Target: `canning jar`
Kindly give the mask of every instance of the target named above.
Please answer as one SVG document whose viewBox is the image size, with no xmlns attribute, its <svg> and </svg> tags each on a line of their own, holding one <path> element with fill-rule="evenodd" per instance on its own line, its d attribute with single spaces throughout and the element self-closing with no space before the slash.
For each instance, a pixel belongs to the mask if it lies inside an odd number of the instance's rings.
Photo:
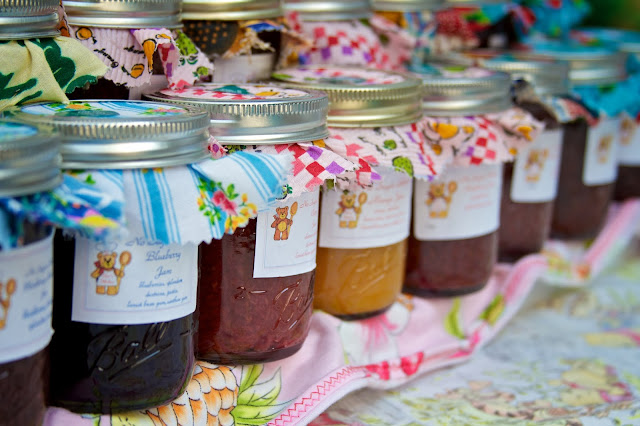
<svg viewBox="0 0 640 426">
<path fill-rule="evenodd" d="M 14 115 L 17 119 L 57 129 L 62 141 L 63 168 L 125 203 L 128 234 L 108 235 L 105 241 L 93 241 L 79 235 L 74 238 L 57 231 L 54 242 L 54 295 L 53 324 L 56 331 L 50 347 L 51 361 L 51 404 L 82 413 L 112 413 L 163 405 L 180 396 L 191 377 L 194 360 L 194 329 L 198 273 L 198 254 L 196 244 L 179 244 L 163 234 L 180 235 L 186 224 L 180 222 L 173 203 L 177 187 L 186 192 L 194 178 L 188 169 L 184 181 L 177 181 L 178 172 L 185 166 L 208 157 L 208 115 L 204 112 L 140 101 L 106 101 L 86 100 L 64 104 L 54 103 L 29 105 L 20 108 Z"/>
<path fill-rule="evenodd" d="M 584 118 L 565 124 L 557 198 L 554 208 L 551 237 L 570 239 L 594 238 L 604 225 L 612 198 L 617 172 L 617 151 L 619 143 L 620 115 L 623 109 L 622 104 L 616 105 L 611 102 L 603 102 L 611 88 L 626 78 L 625 64 L 626 55 L 604 47 L 596 47 L 547 42 L 543 44 L 535 44 L 525 56 L 532 59 L 539 58 L 565 60 L 569 62 L 570 68 L 569 78 L 572 92 L 577 94 L 590 110 L 599 115 L 597 122 L 589 122 Z"/>
<path fill-rule="evenodd" d="M 51 327 L 51 316 L 53 297 L 52 264 L 52 231 L 51 227 L 29 221 L 0 207 L 0 339 L 0 397 L 3 401 L 0 410 L 2 423 L 34 426 L 42 424 L 46 408 L 49 366 L 48 347 L 53 331 Z M 52 137 L 38 132 L 34 127 L 0 120 L 0 197 L 5 198 L 32 194 L 54 188 L 60 183 L 59 147 Z"/>
<path fill-rule="evenodd" d="M 412 234 L 410 238 L 404 291 L 426 297 L 451 296 L 474 292 L 484 287 L 488 281 L 497 258 L 499 221 L 503 171 L 497 145 L 502 143 L 481 130 L 488 122 L 482 120 L 478 129 L 456 122 L 459 117 L 471 117 L 506 111 L 511 107 L 510 86 L 511 80 L 508 74 L 471 67 L 458 66 L 444 67 L 432 67 L 433 71 L 423 77 L 424 98 L 423 103 L 425 118 L 434 117 L 427 125 L 427 139 L 444 149 L 449 142 L 461 138 L 468 141 L 470 147 L 462 147 L 453 164 L 431 182 L 417 181 L 414 189 Z"/>
<path fill-rule="evenodd" d="M 640 197 L 640 129 L 640 68 L 640 33 L 632 31 L 608 28 L 579 28 L 573 35 L 578 41 L 610 44 L 620 51 L 628 54 L 627 69 L 630 77 L 621 90 L 627 92 L 625 98 L 631 102 L 621 116 L 620 143 L 618 150 L 618 175 L 614 192 L 614 199 L 623 200 L 632 197 Z"/>
<path fill-rule="evenodd" d="M 95 84 L 82 86 L 69 95 L 70 99 L 104 99 L 139 100 L 143 94 L 156 91 L 171 85 L 183 86 L 192 84 L 202 76 L 208 75 L 212 65 L 195 47 L 192 41 L 182 31 L 181 11 L 182 1 L 175 0 L 63 0 L 69 26 L 70 35 L 91 50 L 108 68 L 107 73 Z"/>
<path fill-rule="evenodd" d="M 259 211 L 255 219 L 249 219 L 246 227 L 236 229 L 233 234 L 200 245 L 200 281 L 198 302 L 199 320 L 197 357 L 216 363 L 251 363 L 272 361 L 289 356 L 299 350 L 308 333 L 311 319 L 316 263 L 316 247 L 319 204 L 319 192 L 313 191 L 288 195 L 267 210 Z M 210 131 L 222 145 L 254 145 L 265 150 L 281 147 L 286 150 L 287 145 L 323 139 L 327 136 L 326 122 L 327 96 L 321 92 L 282 88 L 274 85 L 242 84 L 218 84 L 212 83 L 178 91 L 164 90 L 147 98 L 179 105 L 195 105 L 210 112 Z"/>
<path fill-rule="evenodd" d="M 322 193 L 314 307 L 344 319 L 361 319 L 383 312 L 392 305 L 400 293 L 404 276 L 407 240 L 409 231 L 413 168 L 411 163 L 403 154 L 410 143 L 399 137 L 405 131 L 400 127 L 417 122 L 421 116 L 420 95 L 420 81 L 404 74 L 352 67 L 322 66 L 317 65 L 280 70 L 274 77 L 294 87 L 310 88 L 328 92 L 330 107 L 327 121 L 333 137 L 339 137 L 346 147 L 348 158 L 353 158 L 349 151 L 353 150 L 368 158 L 363 152 L 369 149 L 387 151 L 393 159 L 389 164 L 375 166 L 382 179 L 368 188 L 361 188 L 353 179 L 338 184 L 337 189 L 326 190 Z"/>
<path fill-rule="evenodd" d="M 278 19 L 284 15 L 279 0 L 222 0 L 214 1 L 184 0 L 183 5 L 183 16 L 185 27 L 185 32 L 204 53 L 213 61 L 215 68 L 212 82 L 239 83 L 267 80 L 275 66 L 283 42 L 282 29 L 284 24 Z"/>
</svg>

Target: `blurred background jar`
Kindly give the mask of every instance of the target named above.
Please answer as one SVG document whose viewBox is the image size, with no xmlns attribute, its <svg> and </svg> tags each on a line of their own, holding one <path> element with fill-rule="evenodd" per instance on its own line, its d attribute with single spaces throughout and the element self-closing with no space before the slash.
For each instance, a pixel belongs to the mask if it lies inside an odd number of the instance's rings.
<svg viewBox="0 0 640 426">
<path fill-rule="evenodd" d="M 58 231 L 54 241 L 54 295 L 53 324 L 56 331 L 50 347 L 51 359 L 51 403 L 79 413 L 111 413 L 159 406 L 169 402 L 181 395 L 190 379 L 194 362 L 194 329 L 198 273 L 197 245 L 165 244 L 145 238 L 146 232 L 110 236 L 106 241 L 96 242 L 79 236 L 71 238 Z M 139 191 L 153 191 L 153 200 L 159 200 L 167 190 L 166 175 L 159 179 L 155 173 L 163 167 L 179 167 L 208 158 L 208 115 L 204 112 L 170 107 L 164 104 L 135 101 L 75 101 L 70 104 L 50 103 L 24 106 L 15 112 L 16 119 L 57 130 L 62 143 L 63 168 L 78 175 L 100 188 L 111 188 L 113 197 L 124 198 L 128 227 L 144 222 L 149 212 L 142 208 L 138 211 L 134 201 L 146 196 Z M 148 208 L 164 209 L 150 201 Z"/>
<path fill-rule="evenodd" d="M 282 17 L 284 13 L 279 0 L 184 0 L 182 17 L 185 25 L 185 32 L 204 53 L 213 61 L 215 68 L 212 82 L 243 83 L 253 81 L 267 80 L 277 63 L 284 37 Z"/>
<path fill-rule="evenodd" d="M 502 187 L 502 161 L 496 157 L 496 146 L 486 145 L 493 142 L 473 128 L 460 125 L 455 121 L 456 117 L 473 117 L 491 113 L 500 113 L 512 107 L 510 91 L 511 80 L 508 74 L 464 66 L 431 66 L 432 72 L 423 76 L 423 107 L 425 118 L 434 116 L 438 121 L 430 126 L 435 138 L 431 143 L 438 145 L 440 150 L 444 150 L 447 142 L 455 140 L 485 139 L 479 148 L 479 165 L 474 161 L 456 161 L 432 182 L 417 181 L 415 185 L 412 233 L 410 237 L 404 291 L 426 297 L 438 297 L 465 294 L 481 290 L 488 282 L 497 259 L 498 249 L 498 229 L 500 225 L 500 206 Z M 466 150 L 463 146 L 461 158 L 465 156 Z"/>
<path fill-rule="evenodd" d="M 269 210 L 257 212 L 257 218 L 248 220 L 246 227 L 236 229 L 233 234 L 200 245 L 199 327 L 197 357 L 211 362 L 240 364 L 272 361 L 290 356 L 300 349 L 308 333 L 311 320 L 314 282 L 316 275 L 316 247 L 320 192 L 316 190 L 291 196 L 285 191 L 282 199 Z M 265 150 L 280 146 L 286 150 L 287 145 L 327 138 L 326 118 L 328 97 L 320 92 L 284 88 L 273 85 L 211 83 L 180 91 L 165 90 L 147 97 L 153 100 L 200 107 L 211 113 L 210 133 L 230 150 L 241 150 L 243 145 L 254 145 Z M 253 208 L 242 205 L 237 208 Z"/>
<path fill-rule="evenodd" d="M 53 332 L 51 321 L 53 294 L 53 255 L 52 228 L 43 224 L 32 222 L 0 207 L 0 397 L 3 401 L 0 407 L 0 414 L 3 423 L 34 426 L 42 424 L 46 410 L 49 368 L 48 346 Z M 40 132 L 31 126 L 0 120 L 0 198 L 8 198 L 29 195 L 52 189 L 61 182 L 59 146 L 50 134 Z"/>
<path fill-rule="evenodd" d="M 411 175 L 402 172 L 405 160 L 399 155 L 392 168 L 378 166 L 382 181 L 376 182 L 369 188 L 360 188 L 354 180 L 322 193 L 314 307 L 344 319 L 360 319 L 381 313 L 390 307 L 400 293 L 403 281 L 409 230 L 412 183 Z M 371 138 L 379 138 L 386 132 L 399 134 L 398 127 L 416 122 L 421 118 L 420 80 L 401 74 L 354 67 L 316 66 L 282 69 L 273 77 L 292 87 L 325 91 L 329 95 L 330 106 L 327 121 L 330 133 L 339 135 L 347 145 Z M 401 143 L 391 139 L 386 149 L 392 150 Z"/>
<path fill-rule="evenodd" d="M 624 103 L 616 101 L 614 91 L 627 76 L 625 67 L 627 58 L 625 54 L 606 47 L 585 46 L 574 43 L 543 41 L 529 46 L 530 50 L 520 56 L 524 58 L 566 60 L 570 67 L 569 77 L 571 90 L 598 119 L 590 123 L 584 118 L 564 125 L 564 138 L 557 199 L 554 208 L 551 236 L 555 238 L 574 239 L 594 238 L 604 225 L 612 198 L 618 169 L 617 154 L 620 135 L 620 114 L 624 109 Z"/>
</svg>

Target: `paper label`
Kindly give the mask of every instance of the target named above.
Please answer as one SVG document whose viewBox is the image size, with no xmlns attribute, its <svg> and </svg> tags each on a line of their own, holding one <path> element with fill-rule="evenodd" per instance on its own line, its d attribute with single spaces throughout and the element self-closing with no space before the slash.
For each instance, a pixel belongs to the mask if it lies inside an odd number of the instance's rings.
<svg viewBox="0 0 640 426">
<path fill-rule="evenodd" d="M 53 295 L 53 274 L 52 262 L 53 250 L 52 235 L 47 239 L 5 252 L 0 252 L 0 363 L 15 361 L 35 354 L 47 346 L 53 334 L 51 323 Z"/>
<path fill-rule="evenodd" d="M 194 312 L 196 304 L 198 269 L 198 250 L 196 245 L 163 244 L 159 242 L 150 242 L 143 238 L 132 238 L 122 241 L 98 243 L 82 238 L 76 238 L 72 320 L 82 322 L 101 324 L 142 324 L 167 321 L 183 317 Z"/>
<path fill-rule="evenodd" d="M 528 203 L 547 202 L 552 200 L 556 197 L 560 163 L 563 132 L 559 130 L 550 130 L 544 132 L 531 144 L 524 149 L 520 151 L 514 164 L 510 196 L 512 201 L 520 203 Z"/>
<path fill-rule="evenodd" d="M 608 184 L 614 182 L 617 177 L 617 153 L 618 139 L 620 128 L 620 119 L 605 119 L 600 121 L 597 125 L 589 129 L 585 154 L 583 172 L 583 181 L 585 185 L 591 186 Z"/>
<path fill-rule="evenodd" d="M 256 243 L 253 278 L 282 277 L 305 273 L 314 270 L 316 266 L 316 255 L 318 228 L 319 202 L 319 189 L 278 203 L 268 211 L 259 211 L 257 219 Z"/>
<path fill-rule="evenodd" d="M 326 191 L 323 195 L 321 213 L 319 245 L 323 247 L 338 248 L 367 248 L 388 246 L 400 242 L 409 236 L 412 186 L 412 180 L 407 174 L 391 171 L 381 172 L 382 180 L 370 188 L 357 191 Z"/>
<path fill-rule="evenodd" d="M 620 165 L 629 166 L 640 166 L 640 132 L 638 122 L 628 115 L 624 114 L 621 120 L 620 141 L 618 148 L 618 159 Z"/>
<path fill-rule="evenodd" d="M 416 182 L 414 198 L 414 224 L 413 231 L 416 239 L 425 241 L 436 240 L 452 240 L 472 238 L 488 234 L 497 230 L 499 226 L 499 218 L 502 183 L 502 164 L 463 167 L 451 166 L 445 171 L 439 180 L 431 182 L 421 181 Z"/>
</svg>

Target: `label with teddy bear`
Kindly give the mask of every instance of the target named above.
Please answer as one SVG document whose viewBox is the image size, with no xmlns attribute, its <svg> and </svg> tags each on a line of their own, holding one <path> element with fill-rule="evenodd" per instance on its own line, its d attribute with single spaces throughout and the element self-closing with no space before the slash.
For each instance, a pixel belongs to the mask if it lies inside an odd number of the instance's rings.
<svg viewBox="0 0 640 426">
<path fill-rule="evenodd" d="M 416 182 L 414 198 L 414 219 L 413 234 L 416 239 L 424 241 L 439 240 L 452 240 L 472 238 L 492 233 L 498 229 L 502 186 L 502 164 L 489 165 L 449 166 L 439 179 L 431 182 L 421 181 Z"/>
<path fill-rule="evenodd" d="M 624 111 L 621 115 L 620 133 L 618 151 L 618 160 L 620 165 L 627 166 L 640 166 L 640 113 L 636 117 L 632 117 Z"/>
<path fill-rule="evenodd" d="M 51 323 L 53 296 L 53 275 L 52 260 L 53 250 L 52 235 L 44 240 L 8 251 L 0 251 L 0 363 L 10 362 L 33 355 L 43 349 L 48 345 L 53 334 Z"/>
<path fill-rule="evenodd" d="M 410 226 L 411 200 L 412 190 L 412 178 L 403 173 L 382 169 L 380 174 L 382 179 L 370 188 L 353 191 L 341 190 L 328 190 L 323 193 L 319 242 L 319 247 L 357 249 L 389 246 L 408 238 Z"/>
<path fill-rule="evenodd" d="M 596 125 L 589 128 L 585 153 L 583 172 L 583 183 L 588 186 L 592 186 L 609 184 L 615 181 L 617 177 L 618 164 L 617 157 L 618 142 L 620 130 L 620 119 L 614 118 L 604 118 Z"/>
<path fill-rule="evenodd" d="M 123 240 L 104 242 L 96 242 L 82 238 L 76 238 L 73 291 L 72 320 L 97 324 L 141 324 L 168 321 L 186 316 L 194 312 L 196 303 L 198 272 L 198 250 L 195 244 L 166 244 L 148 241 L 143 237 L 131 237 Z"/>
<path fill-rule="evenodd" d="M 316 254 L 318 227 L 319 203 L 319 189 L 311 192 L 306 192 L 297 197 L 278 201 L 271 209 L 259 212 L 257 219 L 256 241 L 254 263 L 254 278 L 265 278 L 291 276 L 312 271 L 316 268 Z"/>
<path fill-rule="evenodd" d="M 545 131 L 531 144 L 519 152 L 514 164 L 510 193 L 511 201 L 519 203 L 531 203 L 548 202 L 556 198 L 561 152 L 563 132 L 559 129 Z"/>
</svg>

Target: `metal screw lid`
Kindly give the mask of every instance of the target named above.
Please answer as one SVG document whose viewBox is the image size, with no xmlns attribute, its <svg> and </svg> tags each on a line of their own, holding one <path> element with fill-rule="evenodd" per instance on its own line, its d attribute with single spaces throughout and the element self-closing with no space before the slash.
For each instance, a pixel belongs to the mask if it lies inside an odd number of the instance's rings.
<svg viewBox="0 0 640 426">
<path fill-rule="evenodd" d="M 371 4 L 369 0 L 326 0 L 322 1 L 304 0 L 284 0 L 284 7 L 286 11 L 298 12 L 302 21 L 326 21 L 349 20 L 367 18 L 371 16 L 372 12 Z"/>
<path fill-rule="evenodd" d="M 529 46 L 531 50 L 515 53 L 514 56 L 525 59 L 550 59 L 568 62 L 570 68 L 569 75 L 570 85 L 575 86 L 613 84 L 622 81 L 627 77 L 626 68 L 627 54 L 608 47 L 587 46 L 574 43 L 564 43 L 547 41 L 543 43 L 537 43 Z"/>
<path fill-rule="evenodd" d="M 445 66 L 441 65 L 431 65 L 432 71 L 420 72 L 423 80 L 423 102 L 424 114 L 428 116 L 447 116 L 478 115 L 503 111 L 511 107 L 511 78 L 508 74 L 476 67 L 468 67 L 460 65 Z"/>
<path fill-rule="evenodd" d="M 68 19 L 68 23 L 75 26 L 132 29 L 141 28 L 178 28 L 182 27 L 181 18 L 181 0 L 62 0 Z"/>
<path fill-rule="evenodd" d="M 421 117 L 420 80 L 405 74 L 363 68 L 318 65 L 284 69 L 272 74 L 273 78 L 290 87 L 325 91 L 329 98 L 329 109 L 327 124 L 334 127 L 372 127 L 400 125 L 417 122 Z"/>
<path fill-rule="evenodd" d="M 57 28 L 59 21 L 58 10 L 59 2 L 56 0 L 0 0 L 0 40 L 13 40 L 56 36 L 60 33 Z"/>
<path fill-rule="evenodd" d="M 182 16 L 184 20 L 216 20 L 229 21 L 272 18 L 278 17 L 284 14 L 280 0 L 184 0 Z"/>
<path fill-rule="evenodd" d="M 311 141 L 329 137 L 326 122 L 328 103 L 327 96 L 323 93 L 315 91 L 291 89 L 270 85 L 252 84 L 207 84 L 179 90 L 165 90 L 145 96 L 150 100 L 168 102 L 181 106 L 193 106 L 207 110 L 210 115 L 210 132 L 222 144 L 246 144 L 251 145 L 291 143 Z"/>
<path fill-rule="evenodd" d="M 63 168 L 72 169 L 128 169 L 179 166 L 199 161 L 209 156 L 207 149 L 209 117 L 207 113 L 203 111 L 172 106 L 165 104 L 140 101 L 129 101 L 77 100 L 69 104 L 53 103 L 32 104 L 12 109 L 9 113 L 17 120 L 32 124 L 44 129 L 55 129 L 60 137 Z"/>
<path fill-rule="evenodd" d="M 59 145 L 50 133 L 41 132 L 35 127 L 21 123 L 0 120 L 0 197 L 27 195 L 52 189 L 58 185 L 62 179 L 60 168 L 60 162 Z"/>
<path fill-rule="evenodd" d="M 460 53 L 430 57 L 428 61 L 448 63 L 469 66 L 477 65 L 490 70 L 505 72 L 511 75 L 513 80 L 524 80 L 531 84 L 538 95 L 561 95 L 569 93 L 569 66 L 567 62 L 540 58 L 539 60 L 517 58 L 508 51 L 503 51 L 487 49 L 476 49 Z"/>
<path fill-rule="evenodd" d="M 372 0 L 373 10 L 378 11 L 405 12 L 417 12 L 437 9 L 442 8 L 446 0 Z"/>
</svg>

